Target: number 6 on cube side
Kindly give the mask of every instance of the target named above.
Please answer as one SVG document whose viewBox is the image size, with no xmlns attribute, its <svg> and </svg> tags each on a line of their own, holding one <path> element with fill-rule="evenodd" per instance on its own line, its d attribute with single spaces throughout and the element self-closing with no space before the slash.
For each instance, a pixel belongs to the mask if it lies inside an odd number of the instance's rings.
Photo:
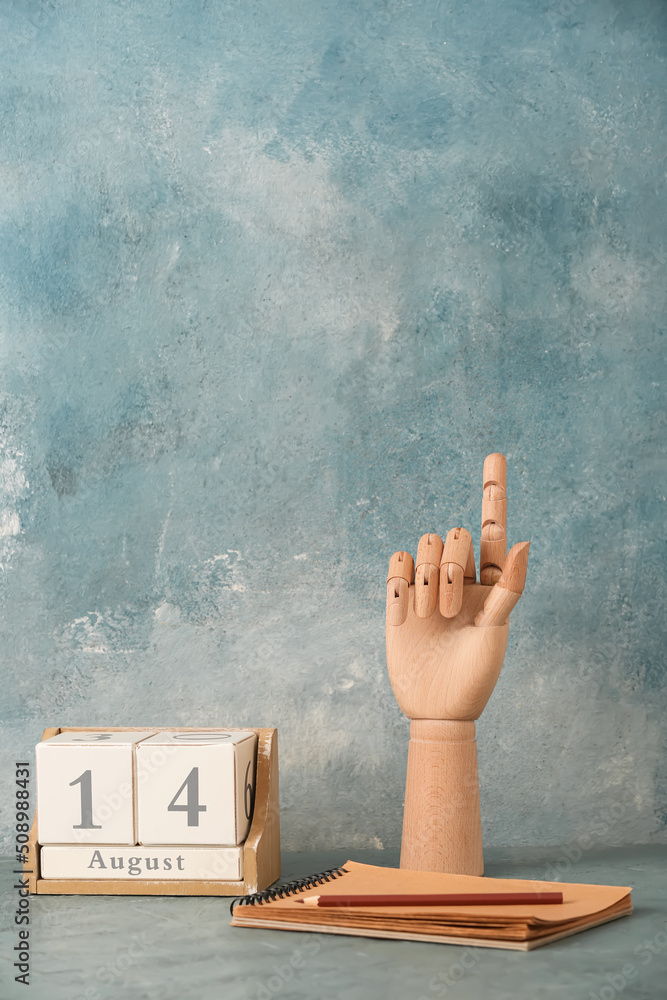
<svg viewBox="0 0 667 1000">
<path fill-rule="evenodd" d="M 137 749 L 137 810 L 139 843 L 148 845 L 187 844 L 235 846 L 243 842 L 247 835 L 252 817 L 257 739 L 253 730 L 189 733 L 161 732 L 143 742 Z"/>
<path fill-rule="evenodd" d="M 246 819 L 250 821 L 252 817 L 252 812 L 254 804 L 254 785 L 252 780 L 254 773 L 250 781 L 248 780 L 252 766 L 252 761 L 248 761 L 244 782 L 244 806 Z"/>
</svg>

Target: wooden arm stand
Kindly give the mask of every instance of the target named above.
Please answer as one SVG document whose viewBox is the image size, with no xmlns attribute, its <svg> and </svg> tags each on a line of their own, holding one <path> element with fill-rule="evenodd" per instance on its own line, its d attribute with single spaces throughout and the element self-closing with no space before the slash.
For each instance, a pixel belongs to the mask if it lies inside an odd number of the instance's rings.
<svg viewBox="0 0 667 1000">
<path fill-rule="evenodd" d="M 407 869 L 473 875 L 483 875 L 483 859 L 475 723 L 471 721 L 450 721 L 417 719 L 411 721 L 400 867 Z"/>
<path fill-rule="evenodd" d="M 30 834 L 24 869 L 30 893 L 45 894 L 158 895 L 213 896 L 238 896 L 250 894 L 265 889 L 279 878 L 281 868 L 277 730 L 273 728 L 259 728 L 250 727 L 258 737 L 255 797 L 251 827 L 243 846 L 243 881 L 203 880 L 146 880 L 44 879 L 40 877 L 40 846 L 37 842 L 37 822 L 35 817 Z M 163 731 L 206 732 L 212 727 L 169 727 L 163 726 L 97 727 L 75 727 L 47 728 L 42 735 L 43 741 L 62 732 L 80 732 L 94 728 L 96 732 L 146 731 L 153 732 Z"/>
</svg>

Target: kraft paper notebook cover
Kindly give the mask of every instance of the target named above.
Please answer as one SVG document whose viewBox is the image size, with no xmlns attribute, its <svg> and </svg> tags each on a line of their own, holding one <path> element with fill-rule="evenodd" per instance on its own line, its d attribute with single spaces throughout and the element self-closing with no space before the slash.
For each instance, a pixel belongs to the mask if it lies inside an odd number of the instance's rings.
<svg viewBox="0 0 667 1000">
<path fill-rule="evenodd" d="M 392 869 L 360 864 L 350 861 L 341 868 L 246 898 L 233 907 L 232 926 L 238 926 L 366 936 L 528 950 L 631 913 L 631 888 L 466 876 Z M 307 895 L 496 892 L 561 891 L 564 903 L 542 905 L 444 906 L 349 908 L 310 908 L 296 901 Z"/>
</svg>

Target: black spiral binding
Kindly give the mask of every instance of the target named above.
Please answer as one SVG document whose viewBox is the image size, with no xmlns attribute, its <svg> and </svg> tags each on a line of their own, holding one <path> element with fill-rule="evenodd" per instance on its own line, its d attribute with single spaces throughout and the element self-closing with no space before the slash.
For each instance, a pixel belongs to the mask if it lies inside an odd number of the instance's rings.
<svg viewBox="0 0 667 1000">
<path fill-rule="evenodd" d="M 230 912 L 232 916 L 237 905 L 259 905 L 280 898 L 284 898 L 295 894 L 303 890 L 309 889 L 333 880 L 348 872 L 344 867 L 336 867 L 305 878 L 297 879 L 288 883 L 245 896 L 235 898 L 230 905 Z"/>
</svg>

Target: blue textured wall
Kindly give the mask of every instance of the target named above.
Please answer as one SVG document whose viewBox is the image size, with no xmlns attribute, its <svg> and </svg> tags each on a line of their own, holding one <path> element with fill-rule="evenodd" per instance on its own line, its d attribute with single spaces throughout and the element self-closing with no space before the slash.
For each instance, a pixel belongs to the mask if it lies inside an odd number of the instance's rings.
<svg viewBox="0 0 667 1000">
<path fill-rule="evenodd" d="M 383 630 L 385 566 L 393 549 L 416 546 L 420 533 L 464 523 L 478 535 L 482 459 L 488 450 L 504 450 L 509 460 L 510 540 L 532 539 L 528 592 L 515 614 L 504 673 L 478 728 L 486 843 L 600 843 L 665 839 L 664 674 L 665 458 L 664 361 L 665 5 L 659 0 L 482 0 L 478 3 L 254 2 L 16 0 L 0 4 L 1 65 L 0 310 L 2 369 L 0 560 L 5 785 L 46 724 L 276 724 L 280 727 L 285 847 L 397 845 L 408 732 L 386 678 Z"/>
</svg>

